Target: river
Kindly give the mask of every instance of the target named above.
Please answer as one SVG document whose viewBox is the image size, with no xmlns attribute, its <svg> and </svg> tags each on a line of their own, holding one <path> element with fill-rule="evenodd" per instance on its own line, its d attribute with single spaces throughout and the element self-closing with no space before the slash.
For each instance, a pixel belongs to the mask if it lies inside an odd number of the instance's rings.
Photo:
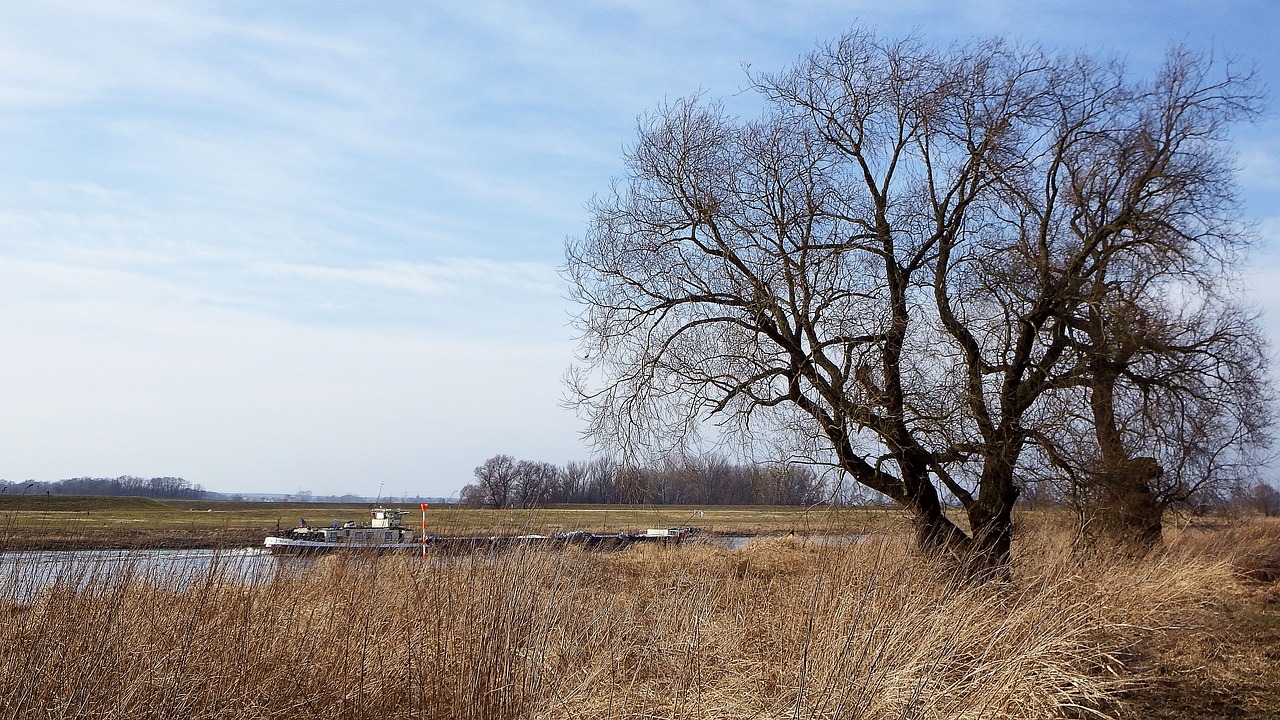
<svg viewBox="0 0 1280 720">
<path fill-rule="evenodd" d="M 309 559 L 273 556 L 260 548 L 216 549 L 54 551 L 25 551 L 0 553 L 0 600 L 21 601 L 40 589 L 54 585 L 80 588 L 91 584 L 129 579 L 142 580 L 162 587 L 181 588 L 217 574 L 226 581 L 251 583 L 276 577 L 280 572 L 299 572 L 309 564 Z"/>
<path fill-rule="evenodd" d="M 44 588 L 56 585 L 81 588 L 94 584 L 117 582 L 122 579 L 142 580 L 162 587 L 182 588 L 215 576 L 225 582 L 252 584 L 277 578 L 282 574 L 299 574 L 310 566 L 318 556 L 272 555 L 261 547 L 213 550 L 207 549 L 102 550 L 82 551 L 25 551 L 0 553 L 0 601 L 23 601 Z M 743 548 L 755 538 L 749 536 L 704 536 L 696 541 L 732 550 Z M 857 542 L 861 537 L 819 537 L 806 538 L 812 542 Z"/>
</svg>

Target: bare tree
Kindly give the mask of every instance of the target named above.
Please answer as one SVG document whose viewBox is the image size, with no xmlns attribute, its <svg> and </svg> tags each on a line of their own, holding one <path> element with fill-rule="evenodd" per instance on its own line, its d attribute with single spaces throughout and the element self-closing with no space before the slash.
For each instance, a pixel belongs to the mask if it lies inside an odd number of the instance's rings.
<svg viewBox="0 0 1280 720">
<path fill-rule="evenodd" d="M 700 96 L 671 103 L 642 119 L 636 144 L 627 154 L 628 178 L 593 203 L 589 231 L 567 244 L 566 275 L 580 304 L 583 362 L 570 373 L 571 384 L 596 440 L 631 452 L 666 451 L 714 423 L 725 438 L 786 429 L 809 439 L 852 479 L 910 509 L 922 550 L 950 555 L 981 571 L 1007 562 L 1024 449 L 1034 440 L 1054 454 L 1052 402 L 1085 386 L 1074 328 L 1090 289 L 1104 276 L 1094 256 L 1113 237 L 1158 240 L 1124 226 L 1137 210 L 1157 221 L 1169 178 L 1153 167 L 1106 201 L 1110 220 L 1091 233 L 1079 230 L 1077 206 L 1088 207 L 1090 173 L 1132 162 L 1125 145 L 1097 139 L 1148 132 L 1130 99 L 1141 92 L 1118 65 L 1083 56 L 1059 57 L 994 41 L 938 52 L 913 39 L 891 43 L 857 30 L 814 53 L 788 72 L 754 79 L 769 108 L 759 121 L 740 122 Z M 1203 91 L 1205 74 L 1179 92 L 1143 96 L 1153 108 L 1172 112 L 1178 102 L 1216 103 L 1222 124 L 1248 109 L 1246 79 L 1228 75 L 1217 94 Z M 1163 129 L 1212 155 L 1216 137 L 1199 137 L 1203 125 L 1174 122 Z M 1192 198 L 1166 223 L 1208 224 L 1213 218 L 1194 207 L 1195 178 L 1178 191 Z M 969 517 L 966 530 L 944 513 L 944 498 L 955 497 Z M 1209 185 L 1200 199 L 1223 188 Z"/>
<path fill-rule="evenodd" d="M 561 472 L 559 468 L 549 462 L 521 460 L 514 466 L 514 479 L 511 494 L 511 502 L 523 508 L 532 508 L 546 503 L 555 493 L 560 480 Z"/>
<path fill-rule="evenodd" d="M 1267 347 L 1255 317 L 1235 301 L 1230 277 L 1235 262 L 1252 237 L 1239 218 L 1226 132 L 1232 123 L 1255 116 L 1261 101 L 1247 73 L 1236 73 L 1230 65 L 1218 76 L 1208 58 L 1175 48 L 1152 84 L 1123 85 L 1123 76 L 1110 68 L 1089 73 L 1127 91 L 1107 94 L 1104 108 L 1065 103 L 1059 111 L 1080 128 L 1054 157 L 1057 169 L 1042 186 L 1006 184 L 1009 197 L 1041 226 L 1055 229 L 1068 251 L 1028 253 L 1022 262 L 1036 269 L 1042 283 L 1064 288 L 1064 298 L 1053 310 L 1075 366 L 1056 381 L 1067 397 L 1056 406 L 1070 418 L 1073 402 L 1084 411 L 1071 442 L 1062 442 L 1064 422 L 1050 431 L 1059 450 L 1047 453 L 1072 478 L 1085 520 L 1097 529 L 1149 547 L 1160 540 L 1164 507 L 1229 480 L 1235 466 L 1254 461 L 1254 451 L 1266 446 L 1273 408 L 1266 380 Z M 1038 237 L 1039 249 L 1050 243 Z"/>
<path fill-rule="evenodd" d="M 1071 493 L 1089 535 L 1105 535 L 1149 548 L 1161 542 L 1163 513 L 1169 505 L 1220 493 L 1241 476 L 1260 466 L 1260 454 L 1268 446 L 1273 404 L 1266 378 L 1267 351 L 1254 316 L 1232 305 L 1202 302 L 1191 308 L 1174 306 L 1164 297 L 1164 314 L 1144 312 L 1113 316 L 1114 304 L 1100 303 L 1092 307 L 1079 334 L 1083 415 L 1069 443 L 1060 431 L 1052 442 L 1075 452 L 1054 454 L 1056 468 L 1074 481 Z"/>
<path fill-rule="evenodd" d="M 589 503 L 616 503 L 623 502 L 618 485 L 619 466 L 613 459 L 606 457 L 599 457 L 586 464 L 584 471 L 584 489 L 582 500 Z"/>
<path fill-rule="evenodd" d="M 589 468 L 586 463 L 570 461 L 560 470 L 560 481 L 557 486 L 549 501 L 555 503 L 563 503 L 582 502 L 588 490 Z"/>
<path fill-rule="evenodd" d="M 1267 517 L 1280 516 L 1280 492 L 1273 486 L 1264 482 L 1257 482 L 1249 489 L 1248 496 L 1249 505 L 1256 511 Z"/>
<path fill-rule="evenodd" d="M 488 459 L 474 471 L 475 482 L 464 487 L 461 493 L 461 499 L 466 503 L 485 507 L 502 508 L 508 507 L 515 498 L 514 492 L 517 482 L 516 461 L 509 455 L 499 454 Z"/>
</svg>

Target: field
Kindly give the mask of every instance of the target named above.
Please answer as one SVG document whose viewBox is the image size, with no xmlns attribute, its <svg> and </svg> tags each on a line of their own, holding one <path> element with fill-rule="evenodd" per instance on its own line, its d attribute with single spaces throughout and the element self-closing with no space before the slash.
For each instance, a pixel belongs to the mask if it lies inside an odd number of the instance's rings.
<svg viewBox="0 0 1280 720">
<path fill-rule="evenodd" d="M 282 563 L 271 577 L 248 586 L 215 569 L 183 588 L 149 582 L 120 566 L 85 572 L 49 586 L 24 587 L 23 555 L 0 581 L 0 715 L 41 720 L 149 718 L 554 718 L 1119 718 L 1274 718 L 1280 712 L 1280 521 L 1260 518 L 1169 529 L 1167 551 L 1145 559 L 1099 549 L 1072 551 L 1069 527 L 1054 514 L 1024 515 L 1011 580 L 975 586 L 912 554 L 899 516 L 886 512 L 826 517 L 762 508 L 704 511 L 698 522 L 724 532 L 770 532 L 735 551 L 712 546 L 634 547 L 615 553 L 521 549 L 459 558 L 342 557 Z M 260 508 L 131 504 L 114 507 L 8 508 L 10 533 L 41 526 L 37 514 L 85 512 L 108 527 L 141 516 L 146 524 L 192 533 L 241 531 L 275 519 Z M 510 515 L 441 509 L 438 524 L 465 530 L 592 523 L 602 530 L 693 523 L 649 509 L 613 508 L 596 510 L 560 509 Z M 839 527 L 876 531 L 862 543 L 834 544 L 804 540 L 805 527 L 819 535 Z"/>
<path fill-rule="evenodd" d="M 70 549 L 96 547 L 131 548 L 166 547 L 170 548 L 258 546 L 267 533 L 296 525 L 303 517 L 313 524 L 328 524 L 335 520 L 367 521 L 369 506 L 314 503 L 249 503 L 197 501 L 161 501 L 137 498 L 38 496 L 0 496 L 0 549 Z M 566 530 L 605 532 L 634 532 L 649 527 L 695 526 L 714 534 L 862 534 L 878 528 L 901 527 L 905 521 L 899 511 L 885 510 L 777 507 L 603 506 L 578 506 L 515 510 L 481 510 L 449 505 L 431 506 L 427 512 L 428 533 L 443 535 L 479 535 L 541 533 Z M 390 504 L 412 512 L 405 520 L 416 529 L 422 521 L 418 504 Z"/>
</svg>

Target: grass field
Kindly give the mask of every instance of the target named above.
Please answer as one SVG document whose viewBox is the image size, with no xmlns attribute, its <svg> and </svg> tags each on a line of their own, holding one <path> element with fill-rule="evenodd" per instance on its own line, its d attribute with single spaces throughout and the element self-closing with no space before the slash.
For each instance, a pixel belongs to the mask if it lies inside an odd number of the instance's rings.
<svg viewBox="0 0 1280 720">
<path fill-rule="evenodd" d="M 1145 559 L 1099 549 L 1072 551 L 1070 530 L 1051 515 L 1025 519 L 1010 580 L 975 586 L 916 556 L 893 515 L 833 520 L 835 528 L 880 521 L 876 534 L 851 546 L 806 542 L 800 535 L 760 538 L 735 551 L 710 546 L 636 547 L 614 553 L 525 549 L 424 562 L 414 557 L 327 557 L 300 565 L 284 563 L 277 574 L 253 585 L 240 584 L 215 569 L 180 587 L 152 583 L 120 564 L 23 592 L 22 556 L 1 581 L 10 583 L 0 607 L 0 716 L 35 720 L 275 718 L 647 719 L 786 718 L 912 719 L 1095 718 L 1187 720 L 1194 718 L 1274 718 L 1280 714 L 1280 522 L 1262 519 L 1207 528 L 1170 529 L 1168 551 Z M 5 508 L 5 513 L 81 512 L 169 518 L 208 514 L 208 508 L 146 505 L 126 508 Z M 800 514 L 741 508 L 737 514 L 710 519 L 728 528 L 785 531 L 800 521 Z M 603 509 L 533 517 L 627 523 L 651 510 Z M 228 522 L 264 521 L 252 508 L 222 508 Z M 455 526 L 475 529 L 486 523 L 462 512 Z"/>
<path fill-rule="evenodd" d="M 428 512 L 428 532 L 447 536 L 582 530 L 609 532 L 692 525 L 713 533 L 771 536 L 736 552 L 697 546 L 673 551 L 639 547 L 620 554 L 521 552 L 477 562 L 424 566 L 404 558 L 322 560 L 304 575 L 247 587 L 211 575 L 198 590 L 163 590 L 127 576 L 84 587 L 56 586 L 28 601 L 0 606 L 0 715 L 37 718 L 290 717 L 302 712 L 335 717 L 652 718 L 937 718 L 1108 717 L 1125 719 L 1280 718 L 1280 524 L 1273 520 L 1169 527 L 1170 552 L 1146 561 L 1104 552 L 1070 553 L 1069 517 L 1060 512 L 1021 513 L 1016 579 L 994 589 L 959 586 L 909 553 L 908 522 L 897 510 L 756 507 L 582 506 L 498 511 L 434 505 Z M 44 496 L 0 496 L 0 549 L 258 546 L 265 534 L 307 518 L 312 524 L 366 519 L 369 505 L 250 503 Z M 843 533 L 872 536 L 856 547 L 807 546 L 802 538 Z M 365 578 L 391 577 L 390 605 L 370 604 Z M 39 637 L 61 637 L 58 654 L 46 658 Z M 416 529 L 418 506 L 402 505 Z"/>
<path fill-rule="evenodd" d="M 246 546 L 259 545 L 266 533 L 296 525 L 303 517 L 313 524 L 368 519 L 369 505 L 340 505 L 316 503 L 268 503 L 152 500 L 140 498 L 53 496 L 0 496 L 0 549 L 105 547 L 117 548 Z M 879 528 L 902 526 L 903 516 L 895 510 L 778 507 L 596 506 L 551 507 L 528 510 L 483 510 L 450 505 L 435 505 L 427 510 L 428 533 L 455 536 L 535 533 L 574 530 L 601 532 L 633 532 L 649 527 L 696 526 L 708 532 L 728 534 L 863 534 Z M 418 504 L 391 505 L 411 512 L 406 521 L 416 529 L 422 521 Z"/>
</svg>

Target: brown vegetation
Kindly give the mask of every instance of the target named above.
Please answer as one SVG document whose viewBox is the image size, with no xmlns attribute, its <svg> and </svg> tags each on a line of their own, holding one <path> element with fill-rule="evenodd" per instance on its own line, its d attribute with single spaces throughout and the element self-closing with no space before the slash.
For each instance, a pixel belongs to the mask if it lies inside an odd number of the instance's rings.
<svg viewBox="0 0 1280 720">
<path fill-rule="evenodd" d="M 285 562 L 270 580 L 246 586 L 215 570 L 184 589 L 165 589 L 121 569 L 25 588 L 21 571 L 6 576 L 0 626 L 0 716 L 30 718 L 282 718 L 305 714 L 328 717 L 623 718 L 886 718 L 1173 717 L 1261 717 L 1280 708 L 1273 660 L 1278 636 L 1273 551 L 1280 524 L 1259 520 L 1242 528 L 1184 533 L 1158 558 L 1070 554 L 1055 528 L 1028 528 L 1010 582 L 966 584 L 908 551 L 905 534 L 843 545 L 763 538 L 742 549 L 636 547 L 616 554 L 535 551 L 451 560 L 324 558 L 302 568 Z"/>
</svg>

